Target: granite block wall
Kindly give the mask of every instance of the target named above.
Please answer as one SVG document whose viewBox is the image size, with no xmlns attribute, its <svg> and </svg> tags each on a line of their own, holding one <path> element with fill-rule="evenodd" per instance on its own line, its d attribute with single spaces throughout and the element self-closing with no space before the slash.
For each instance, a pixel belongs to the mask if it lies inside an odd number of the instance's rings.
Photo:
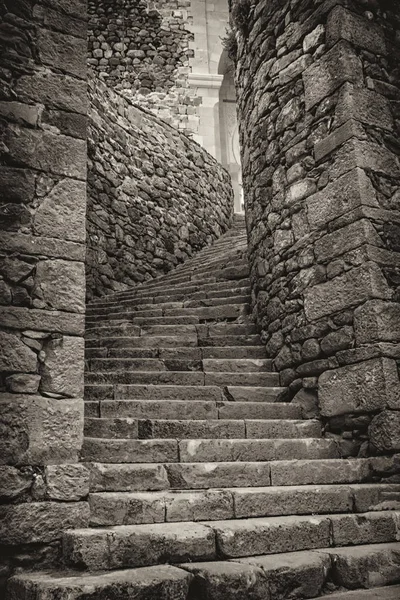
<svg viewBox="0 0 400 600">
<path fill-rule="evenodd" d="M 233 218 L 233 192 L 229 174 L 199 145 L 161 120 L 131 103 L 96 78 L 89 80 L 90 115 L 89 124 L 89 153 L 87 227 L 87 299 L 124 289 L 166 273 L 206 245 L 210 244 L 228 229 Z"/>
<path fill-rule="evenodd" d="M 400 387 L 398 369 L 400 358 L 400 165 L 399 161 L 400 103 L 400 10 L 397 3 L 343 0 L 233 1 L 231 9 L 237 44 L 237 80 L 247 222 L 249 235 L 254 311 L 262 330 L 268 353 L 289 390 L 287 398 L 300 403 L 324 421 L 325 435 L 345 442 L 349 454 L 363 456 L 400 450 Z"/>
<path fill-rule="evenodd" d="M 85 275 L 86 141 L 86 7 L 83 0 L 51 2 L 47 1 L 5 0 L 0 7 L 0 328 L 0 597 L 3 581 L 17 567 L 47 566 L 58 561 L 61 531 L 69 527 L 84 526 L 88 521 L 88 477 L 86 469 L 78 462 L 83 433 L 83 399 Z"/>
</svg>

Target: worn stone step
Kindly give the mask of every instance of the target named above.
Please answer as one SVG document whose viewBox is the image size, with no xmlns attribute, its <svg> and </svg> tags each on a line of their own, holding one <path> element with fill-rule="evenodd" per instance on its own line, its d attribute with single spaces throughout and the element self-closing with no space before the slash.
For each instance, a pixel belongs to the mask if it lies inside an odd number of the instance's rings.
<svg viewBox="0 0 400 600">
<path fill-rule="evenodd" d="M 357 590 L 335 593 L 328 596 L 329 600 L 400 600 L 400 584 L 395 586 L 391 586 L 367 590 Z M 316 598 L 316 600 L 327 600 L 326 596 Z"/>
<path fill-rule="evenodd" d="M 83 443 L 81 454 L 81 459 L 85 462 L 126 463 L 134 462 L 140 463 L 178 462 L 179 458 L 178 440 L 158 440 L 114 439 L 85 437 Z"/>
<path fill-rule="evenodd" d="M 100 402 L 85 401 L 85 413 L 87 417 L 100 416 L 104 418 L 125 417 L 140 419 L 249 419 L 302 419 L 301 408 L 293 404 L 277 403 L 235 403 L 231 402 L 217 403 L 213 401 L 197 401 L 171 400 L 167 401 L 159 400 L 105 400 Z"/>
<path fill-rule="evenodd" d="M 119 335 L 108 337 L 104 336 L 94 337 L 91 332 L 86 341 L 85 348 L 117 348 L 121 349 L 138 348 L 170 348 L 186 346 L 189 347 L 196 347 L 198 343 L 197 333 L 186 333 L 175 335 L 167 335 L 172 332 L 168 331 L 165 335 L 144 335 L 140 337 L 135 337 L 125 336 L 123 332 L 120 337 Z"/>
<path fill-rule="evenodd" d="M 203 347 L 201 350 L 203 359 L 245 359 L 243 358 L 252 359 L 265 359 L 266 354 L 264 346 L 237 346 L 231 347 L 227 346 L 223 347 Z"/>
<path fill-rule="evenodd" d="M 206 373 L 200 372 L 180 372 L 166 371 L 162 372 L 156 371 L 123 371 L 119 372 L 92 373 L 88 372 L 85 376 L 85 381 L 90 384 L 96 383 L 100 384 L 104 383 L 115 384 L 159 384 L 204 386 Z M 216 382 L 211 381 L 208 385 L 212 385 Z"/>
<path fill-rule="evenodd" d="M 85 385 L 85 398 L 125 400 L 133 399 L 138 400 L 181 400 L 190 401 L 194 400 L 201 401 L 221 401 L 225 400 L 222 389 L 216 386 L 191 386 L 163 385 L 124 384 L 122 385 L 95 386 Z"/>
<path fill-rule="evenodd" d="M 258 331 L 256 326 L 253 322 L 249 321 L 244 323 L 225 323 L 227 322 L 204 325 L 197 325 L 196 329 L 200 338 L 228 336 L 243 336 L 256 335 Z"/>
<path fill-rule="evenodd" d="M 266 517 L 216 521 L 163 523 L 115 526 L 107 528 L 79 529 L 65 532 L 63 536 L 63 552 L 66 563 L 72 566 L 91 570 L 114 569 L 129 567 L 148 566 L 166 561 L 172 563 L 215 560 L 218 553 L 221 558 L 242 558 L 250 556 L 326 548 L 334 545 L 341 546 L 395 542 L 399 532 L 398 520 L 400 513 L 393 511 L 357 514 L 338 514 Z"/>
<path fill-rule="evenodd" d="M 358 512 L 362 508 L 367 505 L 372 507 L 368 510 L 376 510 L 385 499 L 399 493 L 400 486 L 370 484 L 354 486 L 331 485 L 321 486 L 234 488 L 189 491 L 127 492 L 113 492 L 91 493 L 89 497 L 90 515 L 90 525 L 95 526 L 107 526 L 186 521 L 226 520 L 260 517 Z"/>
<path fill-rule="evenodd" d="M 398 543 L 388 543 L 336 549 L 326 549 L 257 556 L 241 559 L 203 563 L 187 563 L 180 566 L 195 576 L 191 588 L 196 590 L 195 600 L 204 598 L 222 600 L 229 598 L 233 589 L 237 598 L 250 598 L 260 600 L 286 600 L 290 598 L 314 598 L 325 591 L 342 587 L 353 588 L 369 588 L 377 586 L 392 586 L 354 592 L 344 592 L 340 600 L 351 600 L 354 595 L 356 600 L 367 598 L 374 600 L 387 599 L 394 600 L 399 598 L 400 587 L 391 585 L 399 580 L 400 555 Z M 337 597 L 336 593 L 332 595 L 324 595 L 318 600 L 326 600 Z"/>
<path fill-rule="evenodd" d="M 169 348 L 164 348 L 156 345 L 152 348 L 90 348 L 86 347 L 85 356 L 87 359 L 94 358 L 158 358 L 162 360 L 169 359 L 181 359 L 197 361 L 210 358 L 215 359 L 265 359 L 265 349 L 261 346 L 233 347 L 227 347 L 217 348 L 211 347 L 203 348 L 186 346 Z"/>
<path fill-rule="evenodd" d="M 85 338 L 86 342 L 93 339 L 101 339 L 109 337 L 116 337 L 131 336 L 133 337 L 140 336 L 141 328 L 137 325 L 133 325 L 129 323 L 125 323 L 117 326 L 108 326 L 98 325 L 91 328 L 86 328 L 86 333 Z"/>
<path fill-rule="evenodd" d="M 225 347 L 244 346 L 242 347 L 250 346 L 261 345 L 261 340 L 259 334 L 251 334 L 247 335 L 216 335 L 212 337 L 199 337 L 198 342 L 199 347 Z"/>
<path fill-rule="evenodd" d="M 261 387 L 228 385 L 225 391 L 227 399 L 233 402 L 274 402 L 278 401 L 281 395 L 285 392 L 285 388 L 275 386 Z"/>
<path fill-rule="evenodd" d="M 250 311 L 250 307 L 248 303 L 242 304 L 227 304 L 212 306 L 177 309 L 165 309 L 164 314 L 167 317 L 193 316 L 197 316 L 201 320 L 209 320 L 226 319 L 228 318 L 235 319 L 243 315 L 248 315 Z"/>
<path fill-rule="evenodd" d="M 126 439 L 93 438 L 85 437 L 81 453 L 82 460 L 86 462 L 123 463 L 136 462 L 140 463 L 165 462 L 227 462 L 272 461 L 292 459 L 316 459 L 339 458 L 340 451 L 336 443 L 331 440 L 314 438 L 294 439 L 185 439 L 180 441 L 176 439 L 148 439 L 142 440 Z"/>
<path fill-rule="evenodd" d="M 241 386 L 248 386 L 252 387 L 256 386 L 275 387 L 279 385 L 279 375 L 276 373 L 240 373 L 218 372 L 170 371 L 120 371 L 116 372 L 88 372 L 85 376 L 85 382 L 89 384 L 142 384 L 165 385 L 208 386 L 214 386 L 225 387 L 230 384 Z"/>
<path fill-rule="evenodd" d="M 211 528 L 199 523 L 164 523 L 151 525 L 133 525 L 108 528 L 73 530 L 65 533 L 63 537 L 63 551 L 64 559 L 68 565 L 81 569 L 89 569 L 93 571 L 133 567 L 148 566 L 160 563 L 177 563 L 189 560 L 214 560 L 216 556 L 215 534 Z"/>
<path fill-rule="evenodd" d="M 242 372 L 220 372 L 204 371 L 205 380 L 204 381 L 205 385 L 229 386 L 229 385 L 257 387 L 275 387 L 279 386 L 279 374 L 270 372 L 264 373 L 252 372 L 248 373 Z"/>
<path fill-rule="evenodd" d="M 73 571 L 36 572 L 19 574 L 10 579 L 8 586 L 8 600 L 71 600 L 87 600 L 91 599 L 102 600 L 110 599 L 117 600 L 126 600 L 130 599 L 141 600 L 163 599 L 188 600 L 189 587 L 192 576 L 186 571 L 170 565 L 157 565 L 157 566 L 107 572 L 96 574 Z"/>
<path fill-rule="evenodd" d="M 292 459 L 291 461 L 247 462 L 180 463 L 152 464 L 134 464 L 90 463 L 86 465 L 91 471 L 90 486 L 91 491 L 138 491 L 161 490 L 170 488 L 191 490 L 198 489 L 241 487 L 276 486 L 291 485 L 290 479 L 298 482 L 293 485 L 320 484 L 325 485 L 346 483 L 351 484 L 373 482 L 374 459 L 325 459 L 300 460 Z M 303 484 L 302 477 L 306 463 L 310 466 L 311 482 L 306 479 Z M 288 473 L 292 473 L 292 478 L 284 476 Z M 335 465 L 334 469 L 330 468 L 330 463 Z"/>
<path fill-rule="evenodd" d="M 211 440 L 207 439 L 183 440 L 179 442 L 180 462 L 217 462 L 222 461 L 226 462 L 237 461 L 269 461 L 299 458 L 308 459 L 339 458 L 340 450 L 335 441 L 315 438 L 306 438 L 304 439 L 217 439 Z"/>
<path fill-rule="evenodd" d="M 392 542 L 397 541 L 399 512 L 393 511 L 385 512 L 371 512 L 359 514 L 332 514 L 305 516 L 292 516 L 266 517 L 237 520 L 210 521 L 206 522 L 215 532 L 220 556 L 224 558 L 232 558 L 288 552 L 335 546 L 342 546 Z"/>
<path fill-rule="evenodd" d="M 139 316 L 133 311 L 129 312 L 115 313 L 106 317 L 102 317 L 102 320 L 100 321 L 103 325 L 115 323 L 119 321 L 129 321 L 131 324 L 140 326 L 159 325 L 188 325 L 200 323 L 200 317 L 193 314 L 188 314 L 184 315 L 180 314 L 176 315 L 160 316 Z M 94 325 L 96 327 L 99 322 L 98 317 L 88 317 L 86 320 L 86 328 L 89 329 Z"/>
<path fill-rule="evenodd" d="M 129 400 L 123 401 L 103 401 L 99 407 L 100 415 L 105 418 L 122 417 L 127 417 L 141 419 L 218 419 L 218 412 L 219 410 L 215 401 L 190 401 L 170 400 L 166 401 L 160 400 Z"/>
<path fill-rule="evenodd" d="M 101 317 L 116 313 L 122 312 L 122 309 L 129 312 L 134 311 L 138 311 L 138 316 L 146 316 L 139 313 L 146 311 L 152 312 L 157 311 L 158 315 L 163 314 L 166 309 L 184 309 L 221 306 L 228 304 L 247 304 L 251 302 L 250 290 L 246 288 L 240 288 L 231 290 L 223 290 L 219 292 L 211 292 L 211 294 L 219 294 L 207 298 L 207 292 L 197 292 L 195 298 L 188 299 L 187 295 L 181 294 L 179 300 L 166 299 L 155 297 L 144 297 L 140 299 L 117 301 L 101 305 L 88 305 L 86 312 L 86 316 L 96 316 Z M 156 314 L 150 315 L 148 316 L 158 316 Z"/>
<path fill-rule="evenodd" d="M 182 293 L 186 296 L 200 291 L 206 293 L 231 289 L 237 286 L 250 288 L 250 281 L 247 277 L 240 280 L 231 281 L 205 282 L 197 282 L 193 283 L 185 282 L 181 284 L 173 284 L 169 280 L 163 283 L 158 281 L 157 285 L 146 284 L 146 287 L 138 287 L 133 290 L 130 290 L 104 298 L 104 302 L 109 298 L 114 301 L 135 299 L 143 297 L 155 297 L 159 298 Z"/>
<path fill-rule="evenodd" d="M 272 372 L 272 360 L 264 358 L 262 359 L 245 358 L 227 359 L 217 359 L 211 358 L 209 359 L 203 359 L 202 364 L 204 371 L 211 372 L 228 372 L 243 373 L 258 372 L 256 373 L 265 372 Z"/>
<path fill-rule="evenodd" d="M 96 359 L 87 360 L 87 364 L 89 372 L 97 372 L 122 371 L 165 371 L 167 368 L 164 362 L 155 358 L 142 358 L 138 359 L 126 358 L 100 358 Z"/>
<path fill-rule="evenodd" d="M 119 416 L 111 418 L 104 417 L 98 418 L 85 418 L 85 436 L 92 438 L 125 439 L 226 439 L 286 439 L 317 438 L 321 437 L 321 425 L 319 421 L 276 420 L 238 420 L 218 419 L 194 420 L 193 417 L 185 420 L 181 419 L 172 420 L 154 419 L 137 419 Z"/>
</svg>

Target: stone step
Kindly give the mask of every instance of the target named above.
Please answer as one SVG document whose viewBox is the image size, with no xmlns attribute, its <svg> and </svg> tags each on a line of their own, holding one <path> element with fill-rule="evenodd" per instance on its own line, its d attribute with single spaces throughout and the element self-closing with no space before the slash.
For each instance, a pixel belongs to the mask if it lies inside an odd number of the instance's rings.
<svg viewBox="0 0 400 600">
<path fill-rule="evenodd" d="M 104 600 L 108 599 L 119 600 L 154 600 L 159 599 L 188 600 L 188 594 L 191 576 L 187 571 L 168 565 L 158 565 L 158 566 L 107 572 L 96 574 L 89 574 L 72 571 L 24 573 L 11 578 L 8 588 L 9 592 L 8 600 L 73 600 Z"/>
<path fill-rule="evenodd" d="M 163 300 L 157 297 L 145 297 L 141 299 L 118 301 L 101 305 L 88 305 L 86 311 L 86 315 L 91 316 L 95 315 L 100 316 L 112 314 L 116 312 L 121 312 L 122 307 L 128 311 L 161 311 L 161 315 L 165 309 L 174 309 L 193 308 L 217 306 L 228 304 L 247 304 L 252 301 L 247 288 L 238 288 L 229 293 L 230 290 L 219 292 L 220 295 L 207 298 L 205 293 L 200 292 L 201 296 L 199 298 L 189 299 L 183 294 L 181 300 Z"/>
<path fill-rule="evenodd" d="M 164 371 L 121 371 L 119 372 L 88 372 L 85 376 L 85 382 L 89 384 L 137 384 L 203 386 L 216 386 L 223 387 L 233 383 L 234 386 L 267 387 L 277 387 L 279 384 L 279 374 L 275 373 L 240 373 L 218 372 Z"/>
<path fill-rule="evenodd" d="M 233 372 L 237 373 L 264 372 L 272 372 L 272 360 L 268 359 L 236 358 L 238 359 L 212 359 L 204 359 L 202 362 L 203 370 L 207 372 Z"/>
<path fill-rule="evenodd" d="M 191 307 L 169 308 L 152 308 L 144 310 L 128 308 L 125 311 L 120 309 L 115 311 L 104 309 L 105 313 L 101 315 L 90 313 L 86 316 L 86 324 L 98 323 L 100 319 L 102 323 L 112 322 L 116 320 L 128 320 L 134 323 L 139 324 L 147 322 L 156 324 L 165 322 L 167 324 L 198 322 L 200 320 L 235 319 L 243 315 L 248 315 L 250 311 L 249 303 L 244 303 L 236 304 L 232 303 L 226 304 L 219 304 L 212 306 Z M 191 321 L 190 317 L 198 318 Z"/>
<path fill-rule="evenodd" d="M 158 358 L 162 360 L 171 359 L 201 360 L 210 358 L 215 359 L 265 359 L 265 349 L 261 346 L 233 347 L 224 347 L 220 348 L 210 347 L 203 348 L 195 347 L 187 347 L 165 348 L 155 346 L 154 348 L 86 348 L 85 355 L 86 359 L 99 358 Z"/>
<path fill-rule="evenodd" d="M 200 291 L 205 293 L 233 289 L 236 287 L 245 287 L 249 290 L 251 286 L 250 281 L 247 277 L 240 280 L 231 281 L 227 281 L 192 283 L 185 282 L 180 285 L 175 285 L 167 281 L 162 283 L 159 279 L 156 286 L 154 281 L 152 285 L 147 284 L 141 288 L 139 287 L 102 298 L 99 302 L 104 302 L 110 300 L 114 301 L 135 299 L 143 297 L 155 297 L 159 298 L 180 293 L 184 294 L 185 298 L 189 295 Z M 90 305 L 95 305 L 93 301 Z"/>
<path fill-rule="evenodd" d="M 241 487 L 307 485 L 351 484 L 372 482 L 376 459 L 316 459 L 294 460 L 278 460 L 267 462 L 227 462 L 203 463 L 129 464 L 87 463 L 91 475 L 90 482 L 92 491 L 144 491 L 170 489 L 184 489 L 188 490 L 199 489 Z"/>
<path fill-rule="evenodd" d="M 170 348 L 186 346 L 189 347 L 198 347 L 198 339 L 196 333 L 192 333 L 177 335 L 161 335 L 155 336 L 145 335 L 141 337 L 128 337 L 122 332 L 114 336 L 108 337 L 96 334 L 93 329 L 90 333 L 85 343 L 86 348 L 137 348 Z"/>
<path fill-rule="evenodd" d="M 89 497 L 90 515 L 90 525 L 96 527 L 168 522 L 242 519 L 260 517 L 362 512 L 366 506 L 368 511 L 377 510 L 382 505 L 399 509 L 400 503 L 389 499 L 397 495 L 400 500 L 400 485 L 368 484 L 359 484 L 354 486 L 333 485 L 317 486 L 234 488 L 188 491 L 130 492 L 113 492 L 91 493 Z"/>
<path fill-rule="evenodd" d="M 221 401 L 225 400 L 222 389 L 215 386 L 187 386 L 165 385 L 153 385 L 129 384 L 127 385 L 105 385 L 101 386 L 91 385 L 85 385 L 85 398 L 90 399 L 127 400 L 131 399 L 140 400 L 181 400 L 190 401 L 194 400 L 207 401 Z"/>
<path fill-rule="evenodd" d="M 213 560 L 217 560 L 217 546 L 219 558 L 239 558 L 330 547 L 395 542 L 399 533 L 398 521 L 400 513 L 395 511 L 354 514 L 338 514 L 267 517 L 218 521 L 163 523 L 115 526 L 110 528 L 78 529 L 63 533 L 63 555 L 67 564 L 81 569 L 102 570 L 147 566 L 165 562 L 173 563 Z"/>
<path fill-rule="evenodd" d="M 306 421 L 281 419 L 267 420 L 239 420 L 217 419 L 200 420 L 188 419 L 184 420 L 142 419 L 133 419 L 129 417 L 107 418 L 85 418 L 85 435 L 90 438 L 125 439 L 192 439 L 286 439 L 321 438 L 321 425 L 319 421 L 313 420 Z"/>
<path fill-rule="evenodd" d="M 143 440 L 129 439 L 89 438 L 85 437 L 81 453 L 82 460 L 86 462 L 121 463 L 131 463 L 133 460 L 138 463 L 180 462 L 184 463 L 201 462 L 236 462 L 289 460 L 296 459 L 323 459 L 340 457 L 340 449 L 334 441 L 316 438 L 292 439 L 186 439 L 182 440 L 172 439 L 147 439 Z"/>
<path fill-rule="evenodd" d="M 94 571 L 154 565 L 160 563 L 177 563 L 192 560 L 216 560 L 216 547 L 214 531 L 210 527 L 197 523 L 161 523 L 163 524 L 122 526 L 106 529 L 102 528 L 74 530 L 65 533 L 63 537 L 63 553 L 66 564 L 76 568 Z"/>
<path fill-rule="evenodd" d="M 140 326 L 161 325 L 194 325 L 200 323 L 200 318 L 194 314 L 159 316 L 140 316 L 134 311 L 127 312 L 115 313 L 107 317 L 102 317 L 101 323 L 104 325 L 111 324 L 115 324 L 119 321 L 124 322 L 128 322 L 134 325 Z M 94 327 L 98 327 L 99 320 L 98 317 L 92 316 L 86 317 L 86 329 L 90 330 Z M 237 312 L 233 316 L 234 319 L 242 313 Z"/>
<path fill-rule="evenodd" d="M 396 600 L 400 597 L 400 586 L 392 586 L 399 581 L 400 548 L 398 543 L 388 543 L 332 549 L 293 552 L 206 563 L 187 563 L 180 566 L 195 576 L 192 586 L 196 591 L 195 600 L 204 598 L 222 600 L 231 597 L 231 591 L 235 590 L 235 597 L 239 599 L 253 598 L 259 600 L 283 600 L 299 598 L 313 598 L 320 594 L 340 588 L 373 588 L 321 596 L 316 600 L 328 600 L 332 599 L 349 600 Z M 389 586 L 375 588 L 374 586 Z"/>
<path fill-rule="evenodd" d="M 290 598 L 313 598 L 318 596 L 317 600 L 398 600 L 400 596 L 399 575 L 399 543 L 385 543 L 334 549 L 330 548 L 259 556 L 225 561 L 182 563 L 178 566 L 164 565 L 96 573 L 82 573 L 74 571 L 25 573 L 14 576 L 9 583 L 10 600 L 30 600 L 33 596 L 37 599 L 54 600 L 64 598 L 67 591 L 69 600 L 88 600 L 88 590 L 93 598 L 101 599 L 126 600 L 133 597 L 137 600 L 155 600 L 159 598 L 174 600 L 225 600 L 233 597 L 238 600 L 286 600 Z M 320 596 L 326 590 L 339 588 L 348 590 Z"/>
<path fill-rule="evenodd" d="M 198 342 L 199 347 L 231 347 L 240 346 L 245 347 L 250 346 L 261 345 L 261 340 L 259 335 L 255 334 L 248 335 L 217 335 L 210 337 L 199 337 Z"/>
<path fill-rule="evenodd" d="M 88 341 L 99 338 L 101 342 L 104 338 L 126 336 L 139 337 L 141 333 L 141 327 L 137 325 L 133 325 L 128 322 L 117 325 L 99 325 L 91 327 L 86 327 L 85 332 L 85 336 L 86 346 Z"/>
<path fill-rule="evenodd" d="M 207 359 L 201 360 L 201 357 L 197 359 L 167 358 L 163 359 L 157 358 L 114 358 L 98 358 L 87 360 L 87 370 L 91 372 L 130 371 L 198 371 L 212 372 L 253 373 L 267 373 L 272 371 L 272 361 L 268 359 Z"/>
<path fill-rule="evenodd" d="M 261 419 L 302 419 L 302 409 L 294 404 L 249 402 L 244 403 L 222 402 L 218 404 L 214 401 L 154 400 L 106 400 L 100 402 L 85 401 L 85 413 L 87 417 L 117 418 L 152 419 Z"/>
</svg>

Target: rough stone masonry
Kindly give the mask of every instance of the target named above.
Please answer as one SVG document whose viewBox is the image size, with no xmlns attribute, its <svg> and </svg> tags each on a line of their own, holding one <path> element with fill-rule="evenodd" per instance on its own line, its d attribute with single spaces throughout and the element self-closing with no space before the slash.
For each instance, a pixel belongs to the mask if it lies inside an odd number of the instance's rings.
<svg viewBox="0 0 400 600">
<path fill-rule="evenodd" d="M 232 1 L 232 20 L 237 43 L 237 78 L 247 220 L 250 248 L 254 309 L 265 338 L 267 350 L 291 396 L 323 418 L 327 436 L 345 438 L 356 455 L 364 456 L 371 452 L 391 452 L 400 449 L 400 388 L 398 370 L 400 355 L 400 204 L 399 132 L 400 128 L 400 9 L 398 3 L 345 0 L 294 0 Z"/>
<path fill-rule="evenodd" d="M 59 554 L 61 532 L 69 527 L 84 526 L 88 521 L 88 473 L 78 460 L 83 436 L 83 398 L 85 279 L 86 145 L 86 6 L 79 0 L 62 0 L 55 2 L 32 2 L 25 0 L 7 0 L 0 5 L 0 41 L 2 48 L 0 79 L 0 110 L 1 130 L 0 153 L 0 393 L 0 518 L 3 532 L 0 549 L 0 580 L 5 580 L 14 566 L 30 567 L 33 563 L 54 564 Z"/>
</svg>

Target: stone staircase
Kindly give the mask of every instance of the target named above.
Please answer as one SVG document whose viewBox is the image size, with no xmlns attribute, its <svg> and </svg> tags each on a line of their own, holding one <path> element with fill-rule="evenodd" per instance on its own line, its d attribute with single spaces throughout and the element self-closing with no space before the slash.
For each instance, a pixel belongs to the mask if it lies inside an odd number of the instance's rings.
<svg viewBox="0 0 400 600">
<path fill-rule="evenodd" d="M 277 600 L 323 597 L 332 600 L 400 600 L 400 484 L 377 482 L 376 474 L 388 460 L 382 457 L 359 459 L 347 457 L 337 441 L 324 438 L 320 421 L 305 418 L 299 405 L 282 402 L 284 395 L 249 313 L 250 292 L 244 220 L 237 217 L 233 228 L 215 244 L 169 274 L 140 287 L 93 302 L 87 309 L 87 355 L 85 439 L 81 458 L 91 471 L 90 527 L 66 532 L 63 537 L 64 571 L 57 573 L 28 573 L 14 577 L 9 587 L 10 600 Z"/>
</svg>

